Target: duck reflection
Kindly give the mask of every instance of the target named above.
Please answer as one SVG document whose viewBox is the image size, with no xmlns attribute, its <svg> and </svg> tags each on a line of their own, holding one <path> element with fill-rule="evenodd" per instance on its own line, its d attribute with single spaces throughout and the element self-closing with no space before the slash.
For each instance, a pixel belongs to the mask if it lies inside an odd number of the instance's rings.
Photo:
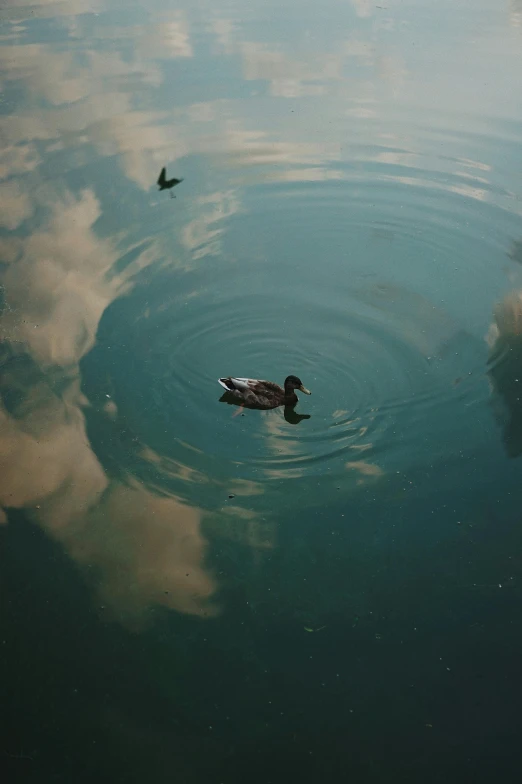
<svg viewBox="0 0 522 784">
<path fill-rule="evenodd" d="M 300 414 L 296 412 L 295 407 L 291 406 L 285 406 L 283 409 L 283 414 L 284 418 L 289 424 L 296 425 L 300 424 L 303 420 L 307 420 L 311 418 L 311 415 L 307 414 Z M 244 415 L 244 408 L 250 408 L 240 401 L 229 392 L 225 392 L 219 399 L 219 402 L 228 404 L 236 407 L 237 410 L 233 416 Z"/>
<path fill-rule="evenodd" d="M 283 410 L 284 419 L 290 424 L 294 425 L 298 425 L 304 420 L 310 419 L 312 415 L 306 414 L 300 414 L 295 411 L 295 408 L 288 406 L 286 406 Z"/>
</svg>

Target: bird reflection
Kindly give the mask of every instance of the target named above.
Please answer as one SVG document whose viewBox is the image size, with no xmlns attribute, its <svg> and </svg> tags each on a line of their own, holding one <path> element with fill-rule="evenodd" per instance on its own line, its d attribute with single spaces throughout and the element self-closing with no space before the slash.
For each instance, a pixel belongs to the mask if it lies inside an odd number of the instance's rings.
<svg viewBox="0 0 522 784">
<path fill-rule="evenodd" d="M 183 181 L 183 178 L 179 179 L 176 178 L 166 179 L 166 167 L 163 167 L 158 178 L 157 182 L 160 191 L 163 190 L 170 190 L 170 194 L 171 198 L 175 197 L 171 189 Z"/>
<path fill-rule="evenodd" d="M 293 406 L 285 406 L 283 410 L 284 419 L 290 424 L 295 425 L 299 424 L 304 420 L 310 419 L 312 415 L 304 414 L 298 414 Z M 219 398 L 219 402 L 228 404 L 236 407 L 237 409 L 233 416 L 237 416 L 250 407 L 237 399 L 232 393 L 226 392 Z"/>
</svg>

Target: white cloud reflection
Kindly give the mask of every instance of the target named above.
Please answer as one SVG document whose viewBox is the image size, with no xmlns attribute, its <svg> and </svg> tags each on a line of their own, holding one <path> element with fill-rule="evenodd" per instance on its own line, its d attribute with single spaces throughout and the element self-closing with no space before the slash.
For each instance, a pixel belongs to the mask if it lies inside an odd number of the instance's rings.
<svg viewBox="0 0 522 784">
<path fill-rule="evenodd" d="M 240 202 L 234 191 L 211 193 L 196 200 L 196 207 L 197 217 L 187 222 L 182 231 L 181 238 L 182 243 L 191 253 L 192 260 L 199 259 L 205 256 L 218 254 L 221 249 L 221 238 L 224 231 L 223 222 L 240 211 Z"/>
<path fill-rule="evenodd" d="M 522 0 L 509 0 L 509 19 L 511 26 L 522 30 Z"/>
<path fill-rule="evenodd" d="M 155 59 L 188 58 L 193 57 L 193 47 L 191 43 L 189 25 L 185 11 L 180 10 L 170 12 L 166 12 L 162 14 L 158 23 L 147 28 L 143 35 L 138 35 L 136 41 L 136 49 L 142 55 Z"/>
<path fill-rule="evenodd" d="M 367 18 L 373 15 L 375 11 L 375 4 L 373 0 L 351 0 L 351 3 L 356 13 L 359 18 Z"/>
<path fill-rule="evenodd" d="M 13 230 L 19 227 L 21 223 L 32 214 L 32 205 L 29 197 L 22 184 L 16 181 L 0 182 L 0 226 L 9 230 Z"/>
<path fill-rule="evenodd" d="M 0 319 L 0 331 L 9 342 L 4 344 L 2 384 L 19 391 L 22 401 L 14 412 L 0 405 L 0 502 L 2 507 L 22 507 L 86 569 L 95 568 L 99 594 L 115 617 L 134 626 L 144 623 L 150 606 L 162 605 L 182 612 L 210 617 L 217 611 L 210 600 L 216 586 L 204 563 L 206 542 L 201 532 L 202 511 L 173 497 L 159 497 L 136 481 L 123 485 L 107 476 L 87 438 L 83 408 L 86 402 L 80 391 L 78 362 L 93 345 L 100 318 L 110 302 L 126 290 L 135 272 L 155 257 L 145 250 L 122 275 L 113 274 L 116 251 L 110 241 L 100 239 L 93 228 L 100 215 L 100 204 L 91 189 L 74 196 L 66 191 L 54 196 L 48 219 L 23 240 L 15 242 L 2 281 L 6 305 Z M 59 370 L 63 377 L 59 395 L 49 381 Z M 16 358 L 33 369 L 29 377 L 20 375 Z M 45 192 L 46 205 L 53 194 Z"/>
<path fill-rule="evenodd" d="M 32 171 L 38 167 L 41 162 L 41 159 L 37 152 L 35 145 L 31 144 L 18 145 L 10 144 L 3 147 L 0 151 L 0 180 L 16 175 Z"/>
</svg>

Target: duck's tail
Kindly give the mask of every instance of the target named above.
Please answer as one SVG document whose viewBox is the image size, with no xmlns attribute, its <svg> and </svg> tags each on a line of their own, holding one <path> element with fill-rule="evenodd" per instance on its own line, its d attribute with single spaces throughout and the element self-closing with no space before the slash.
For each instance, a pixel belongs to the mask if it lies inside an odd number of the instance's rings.
<svg viewBox="0 0 522 784">
<path fill-rule="evenodd" d="M 236 390 L 234 385 L 231 377 L 226 377 L 228 378 L 222 378 L 218 379 L 218 383 L 226 390 L 228 391 L 232 391 Z"/>
</svg>

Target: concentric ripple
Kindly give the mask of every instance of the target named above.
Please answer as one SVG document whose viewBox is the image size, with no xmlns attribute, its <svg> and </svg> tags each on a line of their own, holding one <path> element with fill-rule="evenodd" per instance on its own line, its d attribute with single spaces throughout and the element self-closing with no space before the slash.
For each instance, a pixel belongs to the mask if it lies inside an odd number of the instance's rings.
<svg viewBox="0 0 522 784">
<path fill-rule="evenodd" d="M 499 273 L 511 241 L 516 239 L 520 207 L 509 188 L 509 174 L 481 162 L 480 138 L 472 138 L 473 159 L 458 152 L 462 141 L 447 138 L 441 154 L 418 152 L 432 140 L 427 129 L 419 131 L 415 154 L 397 146 L 353 142 L 349 160 L 329 160 L 321 167 L 266 163 L 258 171 L 258 180 L 245 176 L 239 212 L 210 234 L 225 238 L 219 248 L 198 246 L 191 261 L 185 260 L 182 273 L 163 266 L 149 286 L 136 286 L 126 301 L 127 316 L 119 316 L 110 335 L 111 352 L 124 345 L 132 363 L 133 384 L 129 384 L 127 363 L 119 377 L 113 365 L 110 374 L 117 402 L 139 437 L 159 453 L 201 476 L 269 481 L 354 473 L 358 480 L 405 471 L 413 465 L 429 465 L 433 454 L 444 454 L 450 438 L 467 445 L 474 443 L 476 404 L 487 404 L 487 347 L 484 339 L 496 300 L 506 291 L 506 281 Z M 290 373 L 299 375 L 313 396 L 301 398 L 293 416 L 282 410 L 242 412 L 220 402 L 219 376 L 233 375 L 282 381 Z M 182 221 L 178 233 L 187 237 Z"/>
<path fill-rule="evenodd" d="M 397 445 L 403 446 L 408 427 L 418 434 L 433 409 L 461 394 L 451 384 L 451 366 L 442 354 L 455 335 L 455 327 L 444 312 L 435 309 L 421 295 L 390 285 L 367 283 L 351 292 L 316 278 L 293 288 L 238 295 L 237 284 L 218 293 L 214 287 L 191 297 L 191 291 L 172 298 L 168 307 L 158 307 L 146 320 L 136 321 L 137 335 L 121 337 L 133 347 L 132 358 L 136 383 L 129 387 L 124 377 L 118 381 L 114 399 L 136 398 L 130 409 L 147 422 L 144 432 L 151 433 L 151 416 L 163 435 L 161 451 L 185 465 L 209 472 L 211 464 L 237 477 L 265 480 L 312 476 L 353 465 L 370 472 L 376 455 L 388 462 Z M 302 396 L 293 419 L 282 410 L 240 412 L 235 406 L 219 405 L 221 391 L 216 378 L 225 374 L 267 378 L 281 382 L 288 373 L 297 373 L 312 391 L 312 398 Z"/>
</svg>

